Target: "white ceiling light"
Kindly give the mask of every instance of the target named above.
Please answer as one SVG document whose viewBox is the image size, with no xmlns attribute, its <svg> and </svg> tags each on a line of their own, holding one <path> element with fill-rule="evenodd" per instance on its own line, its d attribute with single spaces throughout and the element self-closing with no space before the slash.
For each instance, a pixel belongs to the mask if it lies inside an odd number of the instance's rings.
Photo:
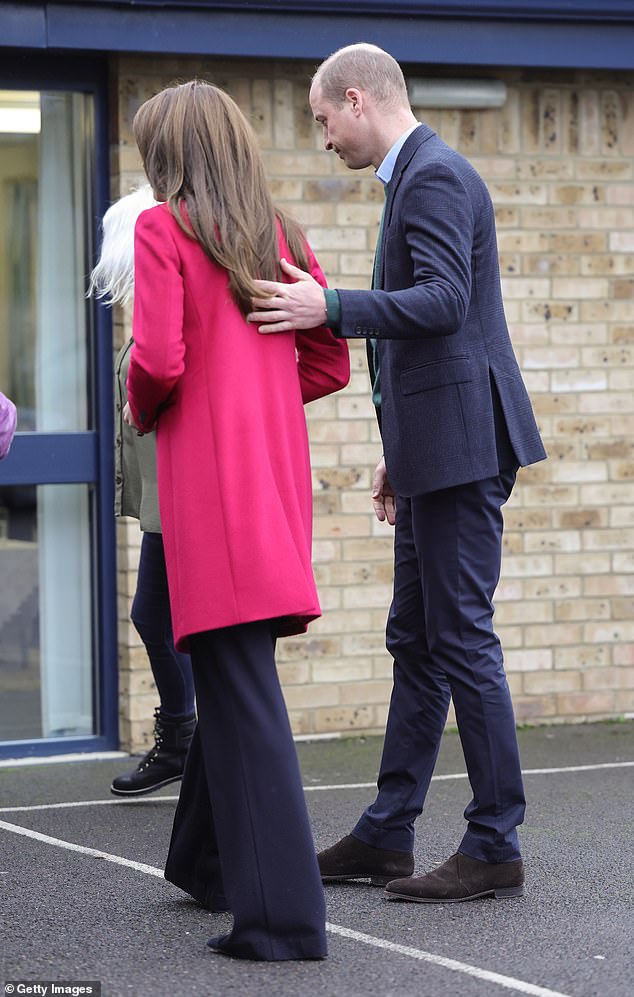
<svg viewBox="0 0 634 997">
<path fill-rule="evenodd" d="M 498 108 L 504 105 L 507 93 L 506 84 L 502 81 L 490 79 L 473 80 L 465 79 L 435 79 L 411 78 L 406 82 L 412 107 L 439 109 L 446 108 L 459 109 Z"/>
<path fill-rule="evenodd" d="M 41 128 L 40 96 L 38 92 L 0 90 L 0 133 L 9 134 L 36 134 L 40 132 Z"/>
</svg>

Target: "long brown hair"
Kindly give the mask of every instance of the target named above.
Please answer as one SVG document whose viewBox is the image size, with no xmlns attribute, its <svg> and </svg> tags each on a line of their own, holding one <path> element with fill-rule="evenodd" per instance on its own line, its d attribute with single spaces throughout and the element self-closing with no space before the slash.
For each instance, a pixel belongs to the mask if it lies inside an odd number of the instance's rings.
<svg viewBox="0 0 634 997">
<path fill-rule="evenodd" d="M 308 265 L 306 243 L 299 225 L 274 206 L 255 134 L 245 117 L 231 97 L 217 87 L 205 81 L 194 81 L 167 88 L 145 102 L 136 113 L 133 123 L 133 133 L 141 154 L 145 170 L 157 199 L 167 201 L 178 223 L 185 232 L 198 240 L 209 257 L 228 271 L 231 294 L 244 315 L 252 310 L 251 297 L 261 295 L 253 285 L 253 278 L 280 279 L 279 252 L 275 219 L 279 217 L 292 255 L 299 266 L 306 269 Z M 189 223 L 182 213 L 183 201 L 186 207 Z"/>
</svg>

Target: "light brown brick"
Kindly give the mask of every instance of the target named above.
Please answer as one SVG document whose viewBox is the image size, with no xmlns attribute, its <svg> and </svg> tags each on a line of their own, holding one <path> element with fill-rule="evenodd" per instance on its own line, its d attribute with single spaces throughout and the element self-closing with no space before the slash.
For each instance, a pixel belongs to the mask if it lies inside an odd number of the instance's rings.
<svg viewBox="0 0 634 997">
<path fill-rule="evenodd" d="M 334 708 L 319 708 L 314 711 L 315 721 L 315 728 L 323 732 L 364 731 L 375 728 L 376 722 L 374 710 L 369 706 L 341 706 Z"/>
<path fill-rule="evenodd" d="M 608 692 L 577 693 L 563 694 L 557 697 L 557 711 L 564 715 L 573 715 L 577 718 L 607 716 L 613 713 L 615 700 L 613 694 Z"/>
<path fill-rule="evenodd" d="M 553 575 L 543 578 L 529 578 L 525 580 L 524 585 L 526 599 L 545 599 L 549 600 L 558 598 L 563 599 L 575 598 L 581 595 L 582 589 L 582 582 L 580 578 L 567 576 L 561 577 Z"/>
<path fill-rule="evenodd" d="M 567 600 L 555 603 L 555 617 L 556 621 L 573 620 L 581 621 L 588 620 L 609 619 L 611 612 L 611 608 L 608 600 L 596 600 L 584 599 L 582 600 Z"/>
<path fill-rule="evenodd" d="M 554 664 L 555 669 L 570 670 L 583 670 L 593 667 L 607 667 L 611 662 L 611 650 L 607 646 L 580 645 L 576 646 L 553 648 Z"/>
<path fill-rule="evenodd" d="M 604 159 L 596 160 L 587 160 L 579 159 L 574 163 L 575 173 L 578 178 L 588 180 L 603 180 L 609 178 L 625 180 L 632 176 L 632 169 L 631 162 L 627 160 L 608 160 Z"/>
<path fill-rule="evenodd" d="M 634 669 L 616 668 L 604 668 L 602 669 L 592 669 L 586 670 L 582 673 L 583 689 L 589 691 L 603 691 L 620 689 L 624 687 L 629 688 L 634 688 Z"/>
<path fill-rule="evenodd" d="M 507 626 L 512 624 L 533 623 L 541 622 L 548 623 L 554 620 L 552 603 L 545 601 L 529 601 L 525 599 L 511 602 L 499 601 L 496 596 L 496 605 L 495 620 L 496 626 Z"/>
<path fill-rule="evenodd" d="M 572 692 L 582 688 L 581 676 L 578 671 L 539 671 L 524 674 L 524 692 L 531 695 L 545 695 L 558 692 Z"/>
<path fill-rule="evenodd" d="M 634 666 L 634 643 L 629 643 L 631 644 L 620 645 L 614 648 L 613 653 L 614 661 L 615 665 L 622 666 Z"/>
<path fill-rule="evenodd" d="M 341 687 L 341 701 L 342 705 L 347 704 L 370 703 L 385 703 L 388 701 L 392 687 L 392 681 L 375 681 L 369 681 L 351 682 Z"/>
</svg>

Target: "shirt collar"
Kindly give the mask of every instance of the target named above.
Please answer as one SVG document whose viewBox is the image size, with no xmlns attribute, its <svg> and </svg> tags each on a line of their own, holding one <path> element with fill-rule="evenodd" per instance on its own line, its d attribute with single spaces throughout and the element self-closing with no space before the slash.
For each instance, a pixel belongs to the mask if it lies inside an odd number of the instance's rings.
<svg viewBox="0 0 634 997">
<path fill-rule="evenodd" d="M 391 180 L 398 155 L 405 142 L 411 133 L 420 125 L 418 121 L 400 136 L 392 146 L 378 168 L 375 173 L 376 177 L 385 185 Z"/>
</svg>

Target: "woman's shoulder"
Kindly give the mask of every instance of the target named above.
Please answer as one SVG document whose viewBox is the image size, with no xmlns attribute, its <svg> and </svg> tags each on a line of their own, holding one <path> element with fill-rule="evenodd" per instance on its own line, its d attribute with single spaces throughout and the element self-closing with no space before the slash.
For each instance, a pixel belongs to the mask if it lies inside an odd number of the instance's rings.
<svg viewBox="0 0 634 997">
<path fill-rule="evenodd" d="M 161 202 L 142 211 L 138 216 L 136 224 L 137 228 L 163 228 L 170 225 L 171 222 L 175 222 L 168 204 L 165 202 Z"/>
<path fill-rule="evenodd" d="M 137 222 L 137 230 L 148 236 L 168 241 L 178 247 L 179 253 L 188 253 L 194 246 L 196 251 L 202 251 L 200 244 L 193 232 L 188 212 L 184 201 L 179 204 L 179 209 L 183 224 L 182 226 L 175 216 L 172 207 L 166 202 L 162 202 L 142 212 Z"/>
<path fill-rule="evenodd" d="M 184 251 L 182 247 L 194 242 L 182 229 L 175 217 L 169 204 L 162 202 L 141 212 L 137 220 L 135 231 L 135 237 L 137 241 L 155 244 L 159 242 L 164 245 L 176 248 L 180 254 Z"/>
</svg>

